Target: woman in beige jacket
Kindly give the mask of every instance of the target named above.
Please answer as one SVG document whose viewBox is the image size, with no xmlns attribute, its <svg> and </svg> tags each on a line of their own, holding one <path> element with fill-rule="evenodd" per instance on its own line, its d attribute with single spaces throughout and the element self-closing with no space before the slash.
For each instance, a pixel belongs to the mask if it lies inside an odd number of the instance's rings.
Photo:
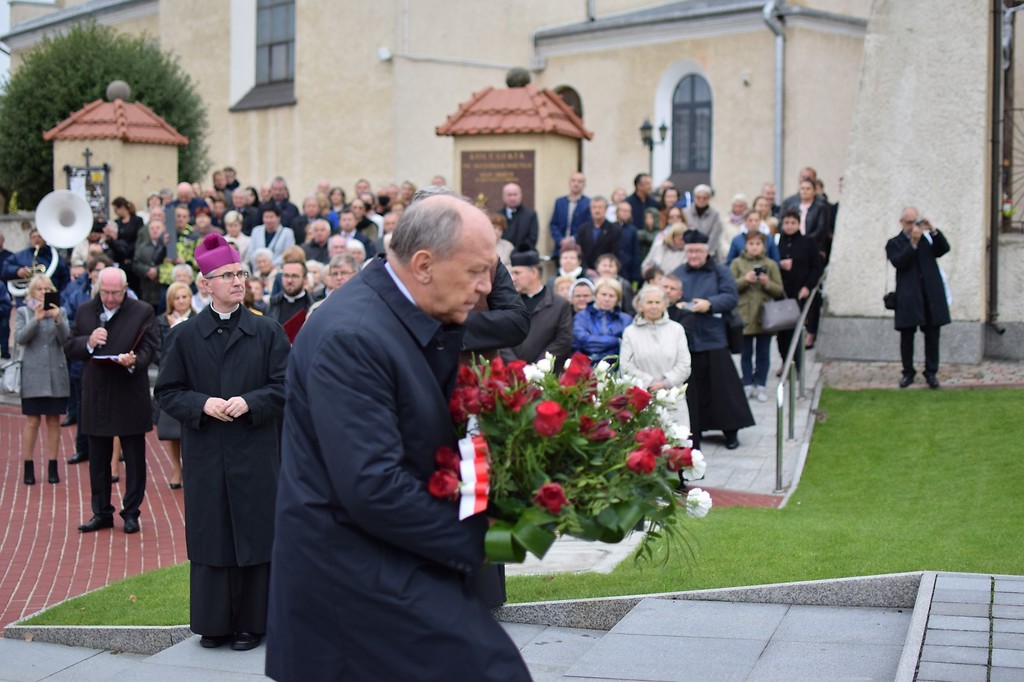
<svg viewBox="0 0 1024 682">
<path fill-rule="evenodd" d="M 662 288 L 648 285 L 641 288 L 633 301 L 638 312 L 632 325 L 628 326 L 623 333 L 620 354 L 620 371 L 622 375 L 634 378 L 643 387 L 652 393 L 662 389 L 680 388 L 680 395 L 677 403 L 670 411 L 672 422 L 678 425 L 689 435 L 689 416 L 684 389 L 691 370 L 690 354 L 684 329 L 680 324 L 670 319 L 667 314 L 668 299 Z"/>
</svg>

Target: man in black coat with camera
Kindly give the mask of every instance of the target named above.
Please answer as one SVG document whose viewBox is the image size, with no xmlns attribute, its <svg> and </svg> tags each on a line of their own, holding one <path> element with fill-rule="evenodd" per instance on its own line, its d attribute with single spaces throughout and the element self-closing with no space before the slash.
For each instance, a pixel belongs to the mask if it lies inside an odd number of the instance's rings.
<svg viewBox="0 0 1024 682">
<path fill-rule="evenodd" d="M 940 387 L 936 375 L 938 369 L 940 328 L 951 321 L 944 283 L 936 260 L 950 251 L 950 247 L 942 232 L 937 229 L 913 207 L 903 209 L 900 220 L 902 231 L 885 245 L 887 257 L 896 269 L 896 291 L 895 328 L 901 332 L 901 355 L 903 374 L 898 386 L 905 388 L 913 383 L 915 375 L 913 365 L 914 337 L 918 327 L 924 333 L 925 353 L 925 365 L 924 376 L 930 388 L 936 389 Z"/>
</svg>

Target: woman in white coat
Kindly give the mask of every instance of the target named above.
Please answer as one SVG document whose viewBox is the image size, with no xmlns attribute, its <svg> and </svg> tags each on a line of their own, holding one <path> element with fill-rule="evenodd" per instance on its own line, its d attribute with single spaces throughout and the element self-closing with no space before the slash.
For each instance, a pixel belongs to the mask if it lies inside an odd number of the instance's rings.
<svg viewBox="0 0 1024 682">
<path fill-rule="evenodd" d="M 668 300 L 664 290 L 659 287 L 647 285 L 641 288 L 633 301 L 638 313 L 633 324 L 627 327 L 623 334 L 620 353 L 620 370 L 623 375 L 633 378 L 652 394 L 658 390 L 678 387 L 681 391 L 690 375 L 691 367 L 690 354 L 683 326 L 667 317 Z M 681 392 L 677 405 L 671 410 L 672 420 L 689 434 L 689 419 L 685 393 Z"/>
</svg>

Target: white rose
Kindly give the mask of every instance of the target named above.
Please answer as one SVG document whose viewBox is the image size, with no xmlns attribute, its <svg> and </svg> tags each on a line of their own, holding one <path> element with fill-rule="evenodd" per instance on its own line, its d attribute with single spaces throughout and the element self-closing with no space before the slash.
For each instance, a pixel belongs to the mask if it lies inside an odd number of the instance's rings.
<svg viewBox="0 0 1024 682">
<path fill-rule="evenodd" d="M 699 450 L 691 450 L 692 466 L 681 469 L 685 480 L 699 480 L 705 475 L 706 469 L 706 461 L 702 454 Z M 710 504 L 710 496 L 709 501 Z"/>
<path fill-rule="evenodd" d="M 547 373 L 547 372 L 540 367 L 539 363 L 535 365 L 526 365 L 524 368 L 524 373 L 525 377 L 528 382 L 538 384 L 542 382 Z"/>
<path fill-rule="evenodd" d="M 709 493 L 699 488 L 694 488 L 688 491 L 686 506 L 688 515 L 694 518 L 702 518 L 707 515 L 712 506 L 712 500 Z"/>
<path fill-rule="evenodd" d="M 551 372 L 554 366 L 555 356 L 549 352 L 544 355 L 544 357 L 535 364 L 536 368 L 545 374 Z"/>
<path fill-rule="evenodd" d="M 599 378 L 605 377 L 608 373 L 611 368 L 611 364 L 604 360 L 601 360 L 594 368 L 595 375 Z"/>
</svg>

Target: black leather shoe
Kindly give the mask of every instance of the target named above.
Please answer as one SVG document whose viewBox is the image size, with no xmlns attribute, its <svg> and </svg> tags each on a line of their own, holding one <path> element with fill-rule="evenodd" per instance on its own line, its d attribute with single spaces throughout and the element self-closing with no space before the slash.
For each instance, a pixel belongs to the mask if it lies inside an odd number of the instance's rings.
<svg viewBox="0 0 1024 682">
<path fill-rule="evenodd" d="M 255 648 L 260 644 L 263 635 L 246 632 L 242 632 L 237 634 L 234 641 L 231 646 L 232 649 L 238 651 L 246 651 Z"/>
<path fill-rule="evenodd" d="M 909 387 L 914 381 L 914 377 L 911 375 L 904 375 L 899 382 L 899 386 L 901 389 Z"/>
<path fill-rule="evenodd" d="M 77 423 L 77 419 L 71 416 L 67 416 L 60 424 L 61 427 L 66 427 L 74 425 Z"/>
<path fill-rule="evenodd" d="M 124 520 L 124 530 L 123 528 L 125 534 L 133 534 L 139 532 L 140 528 L 139 520 L 132 518 L 128 518 Z"/>
<path fill-rule="evenodd" d="M 68 464 L 77 464 L 89 461 L 88 460 L 88 456 L 83 453 L 76 452 L 72 457 L 68 459 Z"/>
<path fill-rule="evenodd" d="M 217 648 L 232 640 L 232 635 L 213 636 L 203 635 L 200 640 L 200 645 L 204 648 Z"/>
<path fill-rule="evenodd" d="M 114 525 L 112 517 L 101 517 L 97 515 L 92 517 L 89 521 L 79 526 L 78 530 L 83 533 L 94 532 L 103 529 L 108 529 L 113 528 Z"/>
<path fill-rule="evenodd" d="M 175 483 L 172 482 L 168 484 L 168 485 L 170 489 L 175 490 L 181 489 L 183 486 L 181 482 Z"/>
<path fill-rule="evenodd" d="M 726 439 L 725 445 L 726 449 L 731 450 L 737 449 L 740 444 L 738 436 L 734 435 Z"/>
<path fill-rule="evenodd" d="M 937 379 L 934 375 L 924 375 L 928 386 L 932 389 L 939 389 L 940 385 Z"/>
</svg>

